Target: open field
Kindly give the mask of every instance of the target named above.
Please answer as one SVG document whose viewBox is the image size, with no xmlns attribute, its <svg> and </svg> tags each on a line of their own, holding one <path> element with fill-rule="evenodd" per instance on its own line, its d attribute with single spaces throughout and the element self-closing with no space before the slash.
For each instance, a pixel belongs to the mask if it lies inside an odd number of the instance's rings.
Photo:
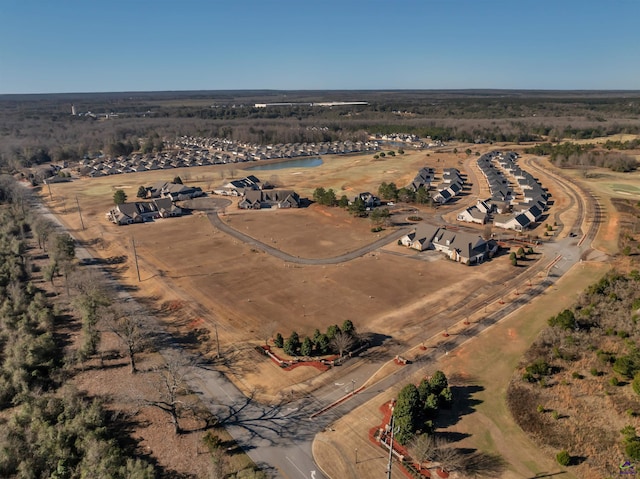
<svg viewBox="0 0 640 479">
<path fill-rule="evenodd" d="M 213 338 L 213 324 L 218 327 L 223 355 L 230 359 L 229 375 L 244 391 L 253 391 L 263 400 L 278 400 L 285 391 L 317 386 L 327 378 L 312 368 L 300 368 L 287 373 L 255 353 L 250 344 L 258 344 L 278 331 L 286 335 L 294 329 L 303 336 L 350 318 L 361 332 L 372 332 L 392 338 L 398 346 L 408 348 L 424 341 L 437 326 L 429 320 L 440 312 L 456 310 L 462 295 L 452 294 L 452 287 L 478 298 L 514 275 L 506 255 L 479 267 L 468 268 L 429 253 L 417 254 L 392 244 L 349 262 L 328 266 L 297 265 L 286 263 L 251 247 L 217 230 L 203 213 L 120 228 L 103 219 L 115 188 L 123 188 L 132 200 L 138 187 L 179 175 L 188 183 L 208 189 L 228 178 L 245 176 L 241 171 L 224 165 L 183 170 L 158 171 L 53 185 L 53 206 L 78 237 L 96 241 L 94 254 L 107 258 L 126 257 L 115 269 L 121 280 L 137 289 L 134 293 L 160 314 L 177 336 L 207 330 Z M 479 414 L 465 414 L 451 426 L 451 431 L 470 435 L 458 445 L 501 454 L 510 464 L 504 478 L 526 477 L 528 473 L 555 470 L 548 451 L 538 451 L 513 422 L 504 404 L 504 391 L 515 364 L 550 315 L 573 301 L 574 294 L 592 281 L 604 266 L 584 263 L 582 276 L 574 271 L 536 303 L 461 348 L 442 362 L 442 368 L 464 388 L 475 391 L 468 399 L 484 401 L 473 409 Z M 234 228 L 297 257 L 324 258 L 351 251 L 376 240 L 367 220 L 355 219 L 340 209 L 315 206 L 303 210 L 241 211 L 227 206 L 221 219 Z M 377 162 L 369 155 L 325 158 L 325 164 L 317 168 L 277 170 L 271 178 L 260 171 L 258 176 L 310 197 L 315 186 L 332 187 L 340 194 L 351 196 L 360 191 L 376 191 L 380 181 L 407 183 L 421 166 L 454 166 L 466 171 L 474 158 L 450 152 L 412 152 Z M 335 433 L 322 433 L 314 445 L 315 454 L 329 454 L 338 470 L 328 472 L 334 477 L 371 477 L 384 461 L 380 450 L 362 445 L 362 465 L 349 464 L 350 448 L 367 440 L 366 431 L 378 422 L 377 407 L 395 392 L 388 391 L 365 407 L 371 409 L 346 416 L 344 444 L 335 443 Z M 550 190 L 554 204 L 545 222 L 570 225 L 576 218 L 575 199 L 541 171 L 540 180 Z M 482 182 L 470 175 L 470 180 L 478 183 L 454 205 L 419 213 L 425 218 L 436 213 L 447 217 L 484 194 Z M 134 236 L 142 280 L 137 282 L 131 242 Z M 84 232 L 74 202 L 76 194 L 81 204 Z M 611 184 L 627 184 L 626 176 L 609 180 Z M 354 425 L 361 421 L 364 434 Z M 531 234 L 542 235 L 542 227 Z"/>
<path fill-rule="evenodd" d="M 464 412 L 453 418 L 452 425 L 441 431 L 462 438 L 455 446 L 500 454 L 509 465 L 502 478 L 522 478 L 540 474 L 560 474 L 564 477 L 574 477 L 569 473 L 562 471 L 554 460 L 555 450 L 539 450 L 513 420 L 505 402 L 506 388 L 521 357 L 538 333 L 545 327 L 547 318 L 574 303 L 577 294 L 603 275 L 611 266 L 607 264 L 582 262 L 576 266 L 542 297 L 504 320 L 499 324 L 442 359 L 431 369 L 440 368 L 451 378 L 464 402 L 460 407 Z M 379 449 L 369 445 L 366 436 L 369 428 L 376 425 L 380 415 L 376 408 L 397 394 L 397 390 L 387 391 L 334 424 L 331 431 L 321 433 L 314 444 L 314 452 L 318 461 L 331 477 L 342 477 L 347 473 L 352 477 L 371 477 L 384 469 L 386 460 Z M 615 173 L 608 170 L 591 170 L 588 178 L 584 178 L 581 171 L 567 169 L 560 172 L 593 192 L 604 207 L 605 219 L 593 245 L 610 254 L 617 253 L 620 216 L 610 201 L 614 197 L 630 198 L 619 191 L 634 193 L 638 182 L 637 173 Z M 540 179 L 550 190 L 558 211 L 570 205 L 572 198 L 555 187 L 552 181 L 545 181 L 545 173 L 539 172 Z M 570 208 L 557 217 L 559 223 L 570 224 L 575 218 L 575 211 Z M 357 444 L 361 460 L 356 467 L 351 460 L 352 453 L 336 453 L 347 450 Z M 581 468 L 573 473 L 577 477 L 590 477 L 587 470 Z"/>
<path fill-rule="evenodd" d="M 272 371 L 257 378 L 254 353 L 242 344 L 263 341 L 278 331 L 287 336 L 293 329 L 303 336 L 351 318 L 360 332 L 371 332 L 390 337 L 400 344 L 414 345 L 422 340 L 429 318 L 456 305 L 460 298 L 451 294 L 451 284 L 459 291 L 479 295 L 513 275 L 506 255 L 479 267 L 470 268 L 443 259 L 432 252 L 419 254 L 393 245 L 348 262 L 328 266 L 296 265 L 287 263 L 254 249 L 215 229 L 204 214 L 195 211 L 192 215 L 121 227 L 108 223 L 104 215 L 110 207 L 114 189 L 123 188 L 132 200 L 139 186 L 180 175 L 186 183 L 204 186 L 221 183 L 230 171 L 228 164 L 219 166 L 112 176 L 52 185 L 52 206 L 77 237 L 88 242 L 97 241 L 93 247 L 95 255 L 122 261 L 113 267 L 120 280 L 134 286 L 137 295 L 155 310 L 164 313 L 169 324 L 185 334 L 204 329 L 213 337 L 213 324 L 217 325 L 223 352 L 235 356 L 234 373 L 237 381 L 247 389 L 249 381 L 257 380 L 267 396 L 281 390 L 282 384 L 301 380 L 318 374 L 314 372 L 283 373 L 266 360 L 257 372 Z M 378 239 L 371 231 L 368 220 L 354 218 L 338 208 L 325 208 L 314 205 L 306 210 L 241 211 L 232 206 L 227 208 L 223 219 L 236 229 L 291 254 L 306 257 L 328 257 L 351 251 Z M 395 181 L 398 185 L 407 184 L 421 166 L 461 165 L 464 156 L 444 153 L 412 152 L 377 162 L 369 155 L 326 158 L 322 166 L 305 170 L 294 168 L 277 171 L 278 183 L 308 196 L 318 185 L 335 188 L 351 196 L 360 191 L 375 190 L 381 181 Z M 471 195 L 461 198 L 456 205 L 438 209 L 442 213 L 476 201 Z M 132 244 L 135 238 L 141 281 L 137 282 Z M 85 230 L 81 228 L 75 197 L 80 203 Z M 426 211 L 420 214 L 426 219 L 431 212 Z M 271 374 L 280 379 L 272 382 Z M 243 176 L 237 169 L 235 177 Z"/>
<path fill-rule="evenodd" d="M 620 198 L 640 201 L 640 172 L 619 173 L 599 168 L 590 170 L 588 178 L 585 178 L 581 171 L 570 169 L 561 171 L 577 183 L 590 189 L 600 201 L 605 210 L 606 220 L 602 227 L 598 236 L 594 242 L 594 247 L 615 255 L 618 251 L 618 244 L 620 228 L 620 214 L 612 204 L 611 198 Z"/>
<path fill-rule="evenodd" d="M 314 443 L 314 455 L 321 468 L 332 478 L 344 477 L 361 478 L 375 477 L 384 471 L 387 459 L 383 450 L 371 444 L 367 437 L 369 429 L 379 424 L 381 418 L 380 405 L 393 398 L 407 381 L 419 382 L 422 377 L 440 368 L 449 377 L 454 391 L 454 399 L 463 402 L 442 420 L 451 425 L 437 431 L 461 439 L 454 443 L 454 447 L 475 449 L 485 452 L 499 454 L 508 464 L 507 470 L 499 477 L 506 479 L 520 479 L 546 473 L 551 474 L 559 473 L 565 478 L 578 477 L 568 473 L 562 473 L 554 459 L 555 451 L 540 450 L 513 421 L 505 402 L 506 387 L 521 356 L 536 336 L 546 325 L 547 318 L 570 306 L 574 301 L 577 293 L 595 281 L 610 268 L 605 264 L 583 262 L 575 267 L 540 298 L 505 319 L 479 336 L 453 351 L 419 374 L 374 397 L 364 405 L 335 422 L 330 430 L 318 434 Z M 354 464 L 354 448 L 358 448 L 358 465 Z M 393 477 L 405 477 L 395 467 Z"/>
</svg>

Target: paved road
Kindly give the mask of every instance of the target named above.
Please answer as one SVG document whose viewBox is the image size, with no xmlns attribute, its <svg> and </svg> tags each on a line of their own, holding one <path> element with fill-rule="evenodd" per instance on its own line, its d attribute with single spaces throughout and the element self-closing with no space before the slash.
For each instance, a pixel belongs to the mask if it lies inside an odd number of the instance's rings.
<svg viewBox="0 0 640 479">
<path fill-rule="evenodd" d="M 189 386 L 201 395 L 201 399 L 222 422 L 229 432 L 255 463 L 264 468 L 273 477 L 289 479 L 327 479 L 316 467 L 311 450 L 311 445 L 315 434 L 325 426 L 329 419 L 314 421 L 309 419 L 310 414 L 320 408 L 318 404 L 308 399 L 294 403 L 275 406 L 264 405 L 244 396 L 225 376 L 208 365 L 199 363 L 197 358 L 191 358 L 196 365 L 187 376 Z M 187 354 L 174 343 L 159 321 L 147 313 L 150 329 L 156 331 L 162 343 L 159 352 L 166 357 L 176 354 Z M 105 275 L 106 282 L 112 286 L 117 293 L 120 300 L 125 301 L 143 311 L 144 307 L 136 302 L 109 274 L 98 265 L 91 264 L 85 267 L 100 271 Z M 59 220 L 45 206 L 35 201 L 31 206 L 54 223 L 59 231 L 66 231 L 71 234 Z M 76 240 L 76 257 L 80 260 L 89 260 L 94 256 Z"/>
<path fill-rule="evenodd" d="M 273 256 L 288 262 L 309 265 L 322 265 L 343 263 L 355 259 L 397 240 L 408 233 L 412 229 L 408 227 L 402 228 L 391 233 L 370 244 L 356 250 L 335 257 L 327 258 L 303 258 L 291 255 L 253 238 L 229 226 L 220 219 L 216 211 L 206 213 L 211 223 L 220 230 L 251 246 L 259 249 Z"/>
<path fill-rule="evenodd" d="M 194 368 L 190 383 L 191 387 L 200 394 L 203 401 L 222 421 L 230 433 L 256 463 L 270 472 L 272 476 L 287 479 L 320 479 L 324 477 L 313 461 L 311 446 L 315 434 L 340 417 L 421 368 L 435 367 L 438 358 L 479 334 L 514 311 L 550 286 L 576 263 L 584 252 L 590 248 L 588 242 L 579 245 L 575 237 L 544 245 L 547 264 L 550 258 L 558 258 L 549 269 L 549 273 L 543 282 L 525 292 L 499 310 L 466 328 L 463 334 L 442 337 L 414 363 L 399 369 L 379 382 L 370 386 L 326 413 L 310 419 L 311 415 L 342 396 L 352 388 L 359 387 L 389 360 L 388 354 L 358 358 L 342 366 L 344 373 L 340 382 L 331 382 L 308 396 L 275 406 L 262 405 L 245 396 L 218 371 L 206 364 L 201 364 Z M 304 264 L 333 264 L 357 258 L 406 234 L 408 228 L 393 233 L 363 248 L 334 258 L 320 259 L 299 258 L 289 255 L 236 231 L 222 222 L 214 212 L 208 212 L 208 218 L 217 228 L 249 244 L 286 261 Z M 485 302 L 469 300 L 458 305 L 456 310 L 446 313 L 455 319 L 470 315 L 484 307 Z M 79 259 L 92 256 L 80 246 L 77 250 Z M 597 228 L 595 221 L 585 233 L 591 239 L 593 228 Z M 175 348 L 169 344 L 163 351 L 167 353 Z M 575 201 L 583 201 L 578 195 Z"/>
</svg>

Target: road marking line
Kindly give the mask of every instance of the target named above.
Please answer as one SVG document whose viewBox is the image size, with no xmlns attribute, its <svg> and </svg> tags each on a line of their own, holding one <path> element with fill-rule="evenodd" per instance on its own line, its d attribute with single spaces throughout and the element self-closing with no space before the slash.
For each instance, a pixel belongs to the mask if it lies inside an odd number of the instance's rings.
<svg viewBox="0 0 640 479">
<path fill-rule="evenodd" d="M 307 477 L 304 472 L 287 456 L 284 457 L 302 474 L 305 479 L 307 479 L 308 475 Z"/>
</svg>

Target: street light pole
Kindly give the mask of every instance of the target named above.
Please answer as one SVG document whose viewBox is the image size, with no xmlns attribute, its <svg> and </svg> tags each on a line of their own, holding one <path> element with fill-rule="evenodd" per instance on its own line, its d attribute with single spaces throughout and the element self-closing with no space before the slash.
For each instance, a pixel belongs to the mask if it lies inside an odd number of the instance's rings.
<svg viewBox="0 0 640 479">
<path fill-rule="evenodd" d="M 391 425 L 390 447 L 390 448 L 387 471 L 387 479 L 391 479 L 392 467 L 393 448 L 394 426 L 394 418 L 393 413 L 392 413 L 390 425 Z"/>
</svg>

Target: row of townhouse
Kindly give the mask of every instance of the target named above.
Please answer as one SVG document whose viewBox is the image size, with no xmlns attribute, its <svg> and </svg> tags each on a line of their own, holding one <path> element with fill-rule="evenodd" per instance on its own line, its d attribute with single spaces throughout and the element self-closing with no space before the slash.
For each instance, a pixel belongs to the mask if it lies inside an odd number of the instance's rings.
<svg viewBox="0 0 640 479">
<path fill-rule="evenodd" d="M 514 152 L 503 153 L 499 151 L 493 151 L 481 156 L 476 163 L 487 181 L 491 193 L 491 197 L 458 214 L 458 220 L 480 223 L 479 218 L 484 217 L 483 223 L 487 222 L 491 213 L 495 213 L 493 217 L 493 226 L 518 231 L 523 231 L 537 221 L 542 215 L 546 208 L 548 195 L 542 186 L 532 175 L 521 168 L 517 163 L 518 155 Z M 516 202 L 516 195 L 512 189 L 510 181 L 508 175 L 522 192 L 522 201 Z M 484 211 L 488 205 L 490 210 Z"/>
<path fill-rule="evenodd" d="M 175 205 L 170 198 L 156 198 L 149 202 L 141 202 L 125 203 L 117 205 L 106 214 L 107 219 L 113 223 L 119 225 L 124 225 L 136 223 L 140 223 L 157 218 L 165 218 L 179 216 L 182 214 L 182 209 Z"/>
<path fill-rule="evenodd" d="M 227 162 L 224 158 L 209 157 L 208 155 L 197 155 L 188 152 L 180 151 L 181 152 L 163 153 L 154 155 L 148 154 L 144 155 L 138 154 L 126 157 L 119 157 L 113 158 L 109 157 L 91 158 L 86 158 L 80 161 L 77 173 L 82 176 L 96 177 L 136 172 L 145 171 L 202 166 L 224 163 Z"/>
<path fill-rule="evenodd" d="M 285 190 L 275 189 L 267 182 L 263 183 L 259 178 L 253 175 L 250 175 L 244 178 L 231 181 L 220 187 L 213 190 L 213 193 L 225 196 L 237 196 L 242 197 L 238 204 L 239 209 L 289 208 L 300 208 L 301 200 L 298 194 L 292 190 Z"/>
<path fill-rule="evenodd" d="M 378 140 L 387 141 L 401 142 L 412 143 L 421 142 L 420 137 L 414 134 L 397 133 L 383 134 L 377 133 L 371 137 Z"/>
<path fill-rule="evenodd" d="M 457 168 L 445 168 L 443 171 L 441 183 L 437 186 L 435 191 L 432 196 L 434 202 L 441 204 L 445 204 L 463 191 L 465 181 Z"/>
<path fill-rule="evenodd" d="M 175 142 L 175 146 L 181 148 L 203 149 L 211 153 L 218 152 L 225 152 L 238 161 L 257 161 L 271 159 L 292 158 L 306 156 L 316 156 L 334 154 L 344 154 L 360 152 L 373 152 L 381 149 L 378 141 L 342 141 L 311 143 L 296 143 L 263 145 L 251 143 L 236 142 L 232 140 L 217 138 L 209 138 L 185 136 L 180 138 Z"/>
<path fill-rule="evenodd" d="M 298 208 L 300 205 L 300 197 L 294 190 L 281 190 L 277 189 L 263 190 L 259 190 L 247 189 L 244 194 L 242 200 L 238 203 L 238 207 L 242 209 L 286 208 Z"/>
<path fill-rule="evenodd" d="M 423 188 L 428 191 L 430 187 L 435 178 L 435 170 L 430 167 L 422 167 L 407 188 L 417 192 L 419 188 Z"/>
<path fill-rule="evenodd" d="M 261 160 L 335 154 L 344 154 L 357 152 L 378 151 L 380 147 L 378 142 L 347 141 L 315 143 L 300 143 L 268 145 L 249 144 L 226 139 L 190 137 L 185 136 L 166 146 L 174 150 L 151 154 L 136 154 L 123 157 L 108 157 L 86 158 L 80 161 L 76 172 L 81 176 L 97 177 L 144 171 L 226 164 Z"/>
<path fill-rule="evenodd" d="M 186 200 L 202 196 L 206 195 L 205 194 L 200 187 L 193 187 L 177 183 L 160 181 L 146 188 L 146 198 L 168 198 L 173 202 L 182 200 Z"/>
</svg>

